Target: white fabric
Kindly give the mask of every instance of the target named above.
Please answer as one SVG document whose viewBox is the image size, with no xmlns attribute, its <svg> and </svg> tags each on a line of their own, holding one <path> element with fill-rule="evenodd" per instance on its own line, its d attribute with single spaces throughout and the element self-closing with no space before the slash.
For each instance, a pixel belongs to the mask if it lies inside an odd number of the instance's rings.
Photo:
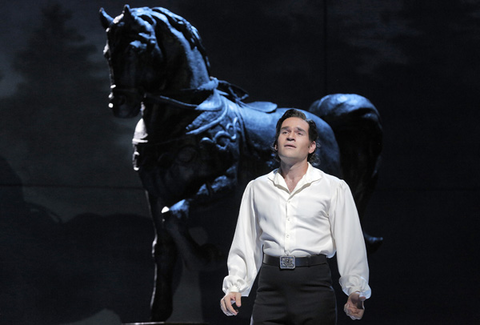
<svg viewBox="0 0 480 325">
<path fill-rule="evenodd" d="M 368 284 L 369 272 L 365 245 L 357 210 L 350 189 L 344 181 L 313 167 L 309 164 L 307 171 L 291 194 L 284 179 L 277 170 L 251 181 L 247 186 L 243 195 L 234 237 L 227 261 L 229 275 L 225 277 L 223 284 L 223 292 L 241 292 L 243 296 L 248 296 L 262 262 L 263 253 L 274 256 L 290 255 L 298 257 L 310 255 L 323 254 L 330 258 L 336 254 L 342 289 L 347 294 L 357 291 L 369 298 L 372 291 Z"/>
</svg>

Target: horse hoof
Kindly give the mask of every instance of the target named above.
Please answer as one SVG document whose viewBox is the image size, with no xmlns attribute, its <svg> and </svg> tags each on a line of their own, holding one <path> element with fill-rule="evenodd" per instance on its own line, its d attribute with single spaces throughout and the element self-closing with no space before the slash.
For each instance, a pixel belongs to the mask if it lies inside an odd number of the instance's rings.
<svg viewBox="0 0 480 325">
<path fill-rule="evenodd" d="M 173 311 L 173 307 L 172 302 L 167 299 L 159 299 L 153 303 L 151 307 L 151 310 L 150 321 L 155 322 L 162 322 L 167 320 L 171 315 Z M 161 301 L 164 300 L 166 301 Z"/>
</svg>

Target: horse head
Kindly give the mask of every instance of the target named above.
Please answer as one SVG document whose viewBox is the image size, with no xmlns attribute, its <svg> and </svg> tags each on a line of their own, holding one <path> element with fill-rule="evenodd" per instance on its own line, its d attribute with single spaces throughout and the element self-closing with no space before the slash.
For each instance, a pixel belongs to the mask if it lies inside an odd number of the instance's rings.
<svg viewBox="0 0 480 325">
<path fill-rule="evenodd" d="M 108 62 L 110 70 L 111 89 L 109 106 L 117 117 L 133 117 L 138 115 L 143 100 L 147 94 L 167 94 L 171 96 L 183 89 L 194 89 L 209 81 L 209 63 L 203 47 L 197 30 L 183 18 L 163 8 L 130 8 L 127 4 L 121 14 L 115 18 L 110 17 L 102 8 L 100 12 L 100 18 L 107 35 L 107 43 L 104 50 L 104 55 Z"/>
</svg>

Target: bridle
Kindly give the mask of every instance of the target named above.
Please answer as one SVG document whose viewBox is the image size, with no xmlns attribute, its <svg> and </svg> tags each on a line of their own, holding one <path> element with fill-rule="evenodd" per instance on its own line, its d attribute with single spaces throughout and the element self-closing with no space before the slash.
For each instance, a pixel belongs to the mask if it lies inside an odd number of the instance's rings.
<svg viewBox="0 0 480 325">
<path fill-rule="evenodd" d="M 218 87 L 219 82 L 216 78 L 212 78 L 209 82 L 205 83 L 200 86 L 196 88 L 190 89 L 183 89 L 173 92 L 161 92 L 155 93 L 145 92 L 143 96 L 143 102 L 155 104 L 168 104 L 175 107 L 179 108 L 190 109 L 196 109 L 200 106 L 198 105 L 202 102 L 207 98 L 213 94 Z M 174 98 L 174 97 L 181 98 L 200 98 L 200 103 L 193 104 Z"/>
</svg>

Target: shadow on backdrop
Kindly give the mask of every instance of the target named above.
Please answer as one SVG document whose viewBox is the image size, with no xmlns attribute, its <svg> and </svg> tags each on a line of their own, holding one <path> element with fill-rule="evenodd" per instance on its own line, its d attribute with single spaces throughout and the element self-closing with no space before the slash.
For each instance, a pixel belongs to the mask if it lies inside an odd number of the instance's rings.
<svg viewBox="0 0 480 325">
<path fill-rule="evenodd" d="M 131 214 L 102 216 L 97 214 L 81 214 L 65 222 L 45 207 L 26 202 L 23 197 L 21 180 L 4 158 L 0 157 L 0 236 L 1 240 L 0 261 L 0 310 L 2 323 L 19 324 L 57 324 L 75 322 L 86 318 L 104 309 L 112 310 L 124 321 L 133 321 L 148 318 L 153 269 L 150 251 L 153 237 L 151 221 L 143 217 Z"/>
</svg>

